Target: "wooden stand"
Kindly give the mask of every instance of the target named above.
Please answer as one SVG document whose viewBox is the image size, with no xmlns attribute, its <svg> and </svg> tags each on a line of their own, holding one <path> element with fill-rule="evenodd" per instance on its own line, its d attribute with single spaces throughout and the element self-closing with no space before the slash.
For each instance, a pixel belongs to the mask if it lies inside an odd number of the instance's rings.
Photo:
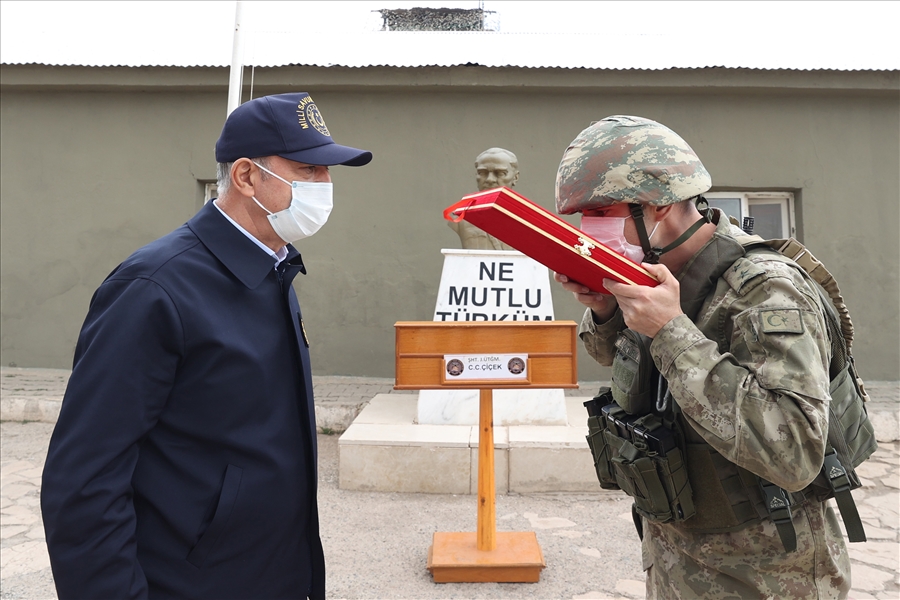
<svg viewBox="0 0 900 600">
<path fill-rule="evenodd" d="M 496 524 L 492 389 L 479 387 L 487 382 L 449 382 L 444 373 L 444 354 L 519 353 L 528 355 L 528 381 L 489 381 L 494 386 L 508 388 L 577 388 L 575 322 L 397 322 L 396 327 L 396 389 L 437 389 L 446 388 L 480 389 L 478 465 L 478 496 L 476 532 L 436 532 L 428 552 L 427 567 L 436 583 L 457 582 L 539 582 L 540 572 L 546 565 L 535 532 L 496 532 Z"/>
</svg>

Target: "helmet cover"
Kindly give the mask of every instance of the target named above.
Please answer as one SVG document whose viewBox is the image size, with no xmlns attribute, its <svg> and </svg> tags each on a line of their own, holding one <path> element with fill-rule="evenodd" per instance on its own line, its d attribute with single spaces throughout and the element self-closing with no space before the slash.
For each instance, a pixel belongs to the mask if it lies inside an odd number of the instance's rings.
<svg viewBox="0 0 900 600">
<path fill-rule="evenodd" d="M 592 208 L 598 208 L 618 203 L 636 203 L 652 205 L 667 205 L 687 200 L 709 190 L 711 186 L 711 177 L 692 148 L 674 131 L 652 120 L 634 116 L 615 115 L 605 118 L 582 131 L 565 151 L 558 170 L 556 182 L 556 209 L 559 214 L 570 214 Z"/>
</svg>

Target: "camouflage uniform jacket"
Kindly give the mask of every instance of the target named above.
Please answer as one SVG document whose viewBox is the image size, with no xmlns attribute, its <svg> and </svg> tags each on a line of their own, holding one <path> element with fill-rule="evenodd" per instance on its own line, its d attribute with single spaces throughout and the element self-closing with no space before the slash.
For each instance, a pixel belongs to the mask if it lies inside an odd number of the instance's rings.
<svg viewBox="0 0 900 600">
<path fill-rule="evenodd" d="M 718 211 L 718 226 L 711 240 L 680 270 L 682 315 L 668 322 L 651 342 L 650 352 L 682 413 L 687 441 L 709 444 L 723 458 L 793 493 L 805 488 L 821 470 L 828 429 L 830 347 L 818 294 L 796 265 L 781 256 L 760 253 L 747 255 L 734 237 L 743 234 Z M 796 552 L 786 553 L 772 521 L 764 520 L 713 533 L 690 525 L 701 513 L 681 524 L 662 524 L 644 520 L 643 556 L 648 598 L 796 597 L 815 598 L 839 597 L 849 592 L 849 564 L 843 539 L 832 510 L 822 503 L 806 502 L 792 509 L 798 543 Z M 605 324 L 596 324 L 589 309 L 579 331 L 588 353 L 604 366 L 613 363 L 617 333 L 626 327 L 620 310 Z M 694 486 L 695 501 L 705 491 Z"/>
</svg>

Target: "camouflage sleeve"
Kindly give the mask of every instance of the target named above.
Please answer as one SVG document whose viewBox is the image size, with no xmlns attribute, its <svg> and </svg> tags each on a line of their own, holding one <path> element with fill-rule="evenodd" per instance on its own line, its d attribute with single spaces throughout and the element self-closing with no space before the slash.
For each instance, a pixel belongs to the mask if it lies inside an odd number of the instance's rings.
<svg viewBox="0 0 900 600">
<path fill-rule="evenodd" d="M 709 338 L 683 314 L 664 326 L 651 345 L 651 353 L 657 366 L 668 381 L 673 395 L 688 422 L 702 437 L 728 460 L 790 491 L 801 490 L 814 479 L 822 465 L 828 427 L 830 347 L 822 314 L 807 285 L 794 269 L 782 263 L 773 267 L 776 271 L 744 296 L 737 297 L 729 313 L 732 323 L 729 352 L 720 353 L 718 344 Z"/>
<path fill-rule="evenodd" d="M 611 366 L 615 355 L 615 343 L 618 332 L 626 328 L 623 315 L 618 309 L 608 321 L 602 324 L 597 324 L 594 320 L 592 311 L 587 309 L 582 319 L 579 330 L 579 336 L 583 343 L 588 354 L 602 366 Z"/>
</svg>

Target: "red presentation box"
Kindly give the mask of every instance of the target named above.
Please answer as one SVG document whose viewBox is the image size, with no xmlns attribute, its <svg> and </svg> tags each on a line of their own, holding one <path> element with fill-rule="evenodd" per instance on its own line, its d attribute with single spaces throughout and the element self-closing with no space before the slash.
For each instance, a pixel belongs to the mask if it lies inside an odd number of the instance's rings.
<svg viewBox="0 0 900 600">
<path fill-rule="evenodd" d="M 602 284 L 604 278 L 632 285 L 657 286 L 658 280 L 639 264 L 615 252 L 547 210 L 505 187 L 501 187 L 466 196 L 443 211 L 445 219 L 456 221 L 465 220 L 549 268 L 598 292 L 608 293 Z"/>
</svg>

